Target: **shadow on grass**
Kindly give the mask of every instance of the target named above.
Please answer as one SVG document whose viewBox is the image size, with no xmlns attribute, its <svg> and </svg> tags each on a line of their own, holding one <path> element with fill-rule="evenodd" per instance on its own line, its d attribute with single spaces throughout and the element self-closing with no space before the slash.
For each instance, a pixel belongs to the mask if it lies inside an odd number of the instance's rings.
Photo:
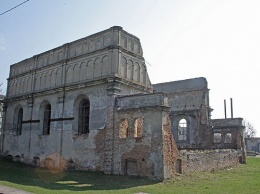
<svg viewBox="0 0 260 194">
<path fill-rule="evenodd" d="M 98 190 L 117 190 L 129 188 L 146 185 L 155 184 L 159 182 L 149 180 L 145 178 L 126 176 L 105 175 L 102 173 L 97 172 L 75 171 L 70 172 L 66 171 L 62 172 L 52 171 L 42 168 L 38 168 L 19 163 L 11 162 L 0 160 L 0 180 L 6 181 L 17 184 L 27 186 L 34 186 L 52 190 L 66 190 L 75 191 Z"/>
</svg>

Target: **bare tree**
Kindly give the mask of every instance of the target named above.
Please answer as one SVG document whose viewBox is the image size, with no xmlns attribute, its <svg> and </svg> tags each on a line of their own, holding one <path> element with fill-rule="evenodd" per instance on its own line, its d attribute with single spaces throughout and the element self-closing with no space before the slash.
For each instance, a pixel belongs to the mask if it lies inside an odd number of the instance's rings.
<svg viewBox="0 0 260 194">
<path fill-rule="evenodd" d="M 253 125 L 254 124 L 252 124 L 244 119 L 243 122 L 244 127 L 245 125 L 244 131 L 244 135 L 246 138 L 250 138 L 255 136 L 256 134 L 256 130 Z"/>
<path fill-rule="evenodd" d="M 3 88 L 3 83 L 0 83 L 0 95 L 3 94 L 3 89 L 2 86 Z"/>
</svg>

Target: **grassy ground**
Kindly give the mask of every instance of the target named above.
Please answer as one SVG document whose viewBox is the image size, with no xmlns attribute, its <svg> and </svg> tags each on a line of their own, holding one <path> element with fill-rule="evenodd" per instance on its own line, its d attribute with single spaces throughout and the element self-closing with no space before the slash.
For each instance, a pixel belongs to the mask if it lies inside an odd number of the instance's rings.
<svg viewBox="0 0 260 194">
<path fill-rule="evenodd" d="M 15 163 L 9 163 L 4 161 L 0 161 L 0 184 L 17 188 L 35 193 L 42 193 L 46 194 L 59 193 L 80 193 L 96 194 L 119 193 L 130 194 L 142 192 L 153 194 L 160 194 L 173 193 L 183 194 L 187 193 L 202 194 L 204 193 L 209 194 L 228 194 L 235 193 L 256 194 L 260 193 L 260 158 L 253 158 L 248 158 L 248 165 L 238 165 L 240 167 L 212 172 L 198 172 L 187 174 L 183 174 L 165 182 L 156 182 L 141 178 L 122 176 L 116 176 L 104 175 L 100 173 L 88 172 L 52 172 L 44 169 L 27 166 Z"/>
</svg>

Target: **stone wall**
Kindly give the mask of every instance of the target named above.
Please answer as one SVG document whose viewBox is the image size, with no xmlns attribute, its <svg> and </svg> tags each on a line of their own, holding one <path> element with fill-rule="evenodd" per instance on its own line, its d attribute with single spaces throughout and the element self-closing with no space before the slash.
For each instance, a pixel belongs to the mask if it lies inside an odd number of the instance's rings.
<svg viewBox="0 0 260 194">
<path fill-rule="evenodd" d="M 209 150 L 205 149 L 206 150 L 181 150 L 180 152 L 180 156 L 182 164 L 182 172 L 203 171 L 212 171 L 218 169 L 222 169 L 231 167 L 235 166 L 239 164 L 239 158 L 241 155 L 240 151 L 231 149 L 213 149 Z"/>
<path fill-rule="evenodd" d="M 178 165 L 179 165 L 177 161 L 179 160 L 179 151 L 173 137 L 173 135 L 171 131 L 171 121 L 168 115 L 163 118 L 163 151 L 164 169 L 164 174 L 165 178 L 169 178 L 173 176 L 174 176 L 175 173 L 178 172 Z"/>
</svg>

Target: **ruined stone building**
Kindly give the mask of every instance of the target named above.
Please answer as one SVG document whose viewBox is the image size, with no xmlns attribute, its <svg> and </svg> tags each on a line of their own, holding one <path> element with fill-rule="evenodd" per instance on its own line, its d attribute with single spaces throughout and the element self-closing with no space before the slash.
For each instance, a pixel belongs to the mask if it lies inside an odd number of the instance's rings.
<svg viewBox="0 0 260 194">
<path fill-rule="evenodd" d="M 121 27 L 115 26 L 103 31 L 34 56 L 18 63 L 11 65 L 7 91 L 4 108 L 4 129 L 1 139 L 1 154 L 9 158 L 38 166 L 63 169 L 72 168 L 85 170 L 102 171 L 107 174 L 141 176 L 160 180 L 171 177 L 176 173 L 198 170 L 210 170 L 237 165 L 239 161 L 244 161 L 242 123 L 242 118 L 223 119 L 211 120 L 211 114 L 212 110 L 209 103 L 209 90 L 205 77 L 151 85 L 147 70 L 140 41 L 137 37 L 125 31 Z"/>
</svg>

